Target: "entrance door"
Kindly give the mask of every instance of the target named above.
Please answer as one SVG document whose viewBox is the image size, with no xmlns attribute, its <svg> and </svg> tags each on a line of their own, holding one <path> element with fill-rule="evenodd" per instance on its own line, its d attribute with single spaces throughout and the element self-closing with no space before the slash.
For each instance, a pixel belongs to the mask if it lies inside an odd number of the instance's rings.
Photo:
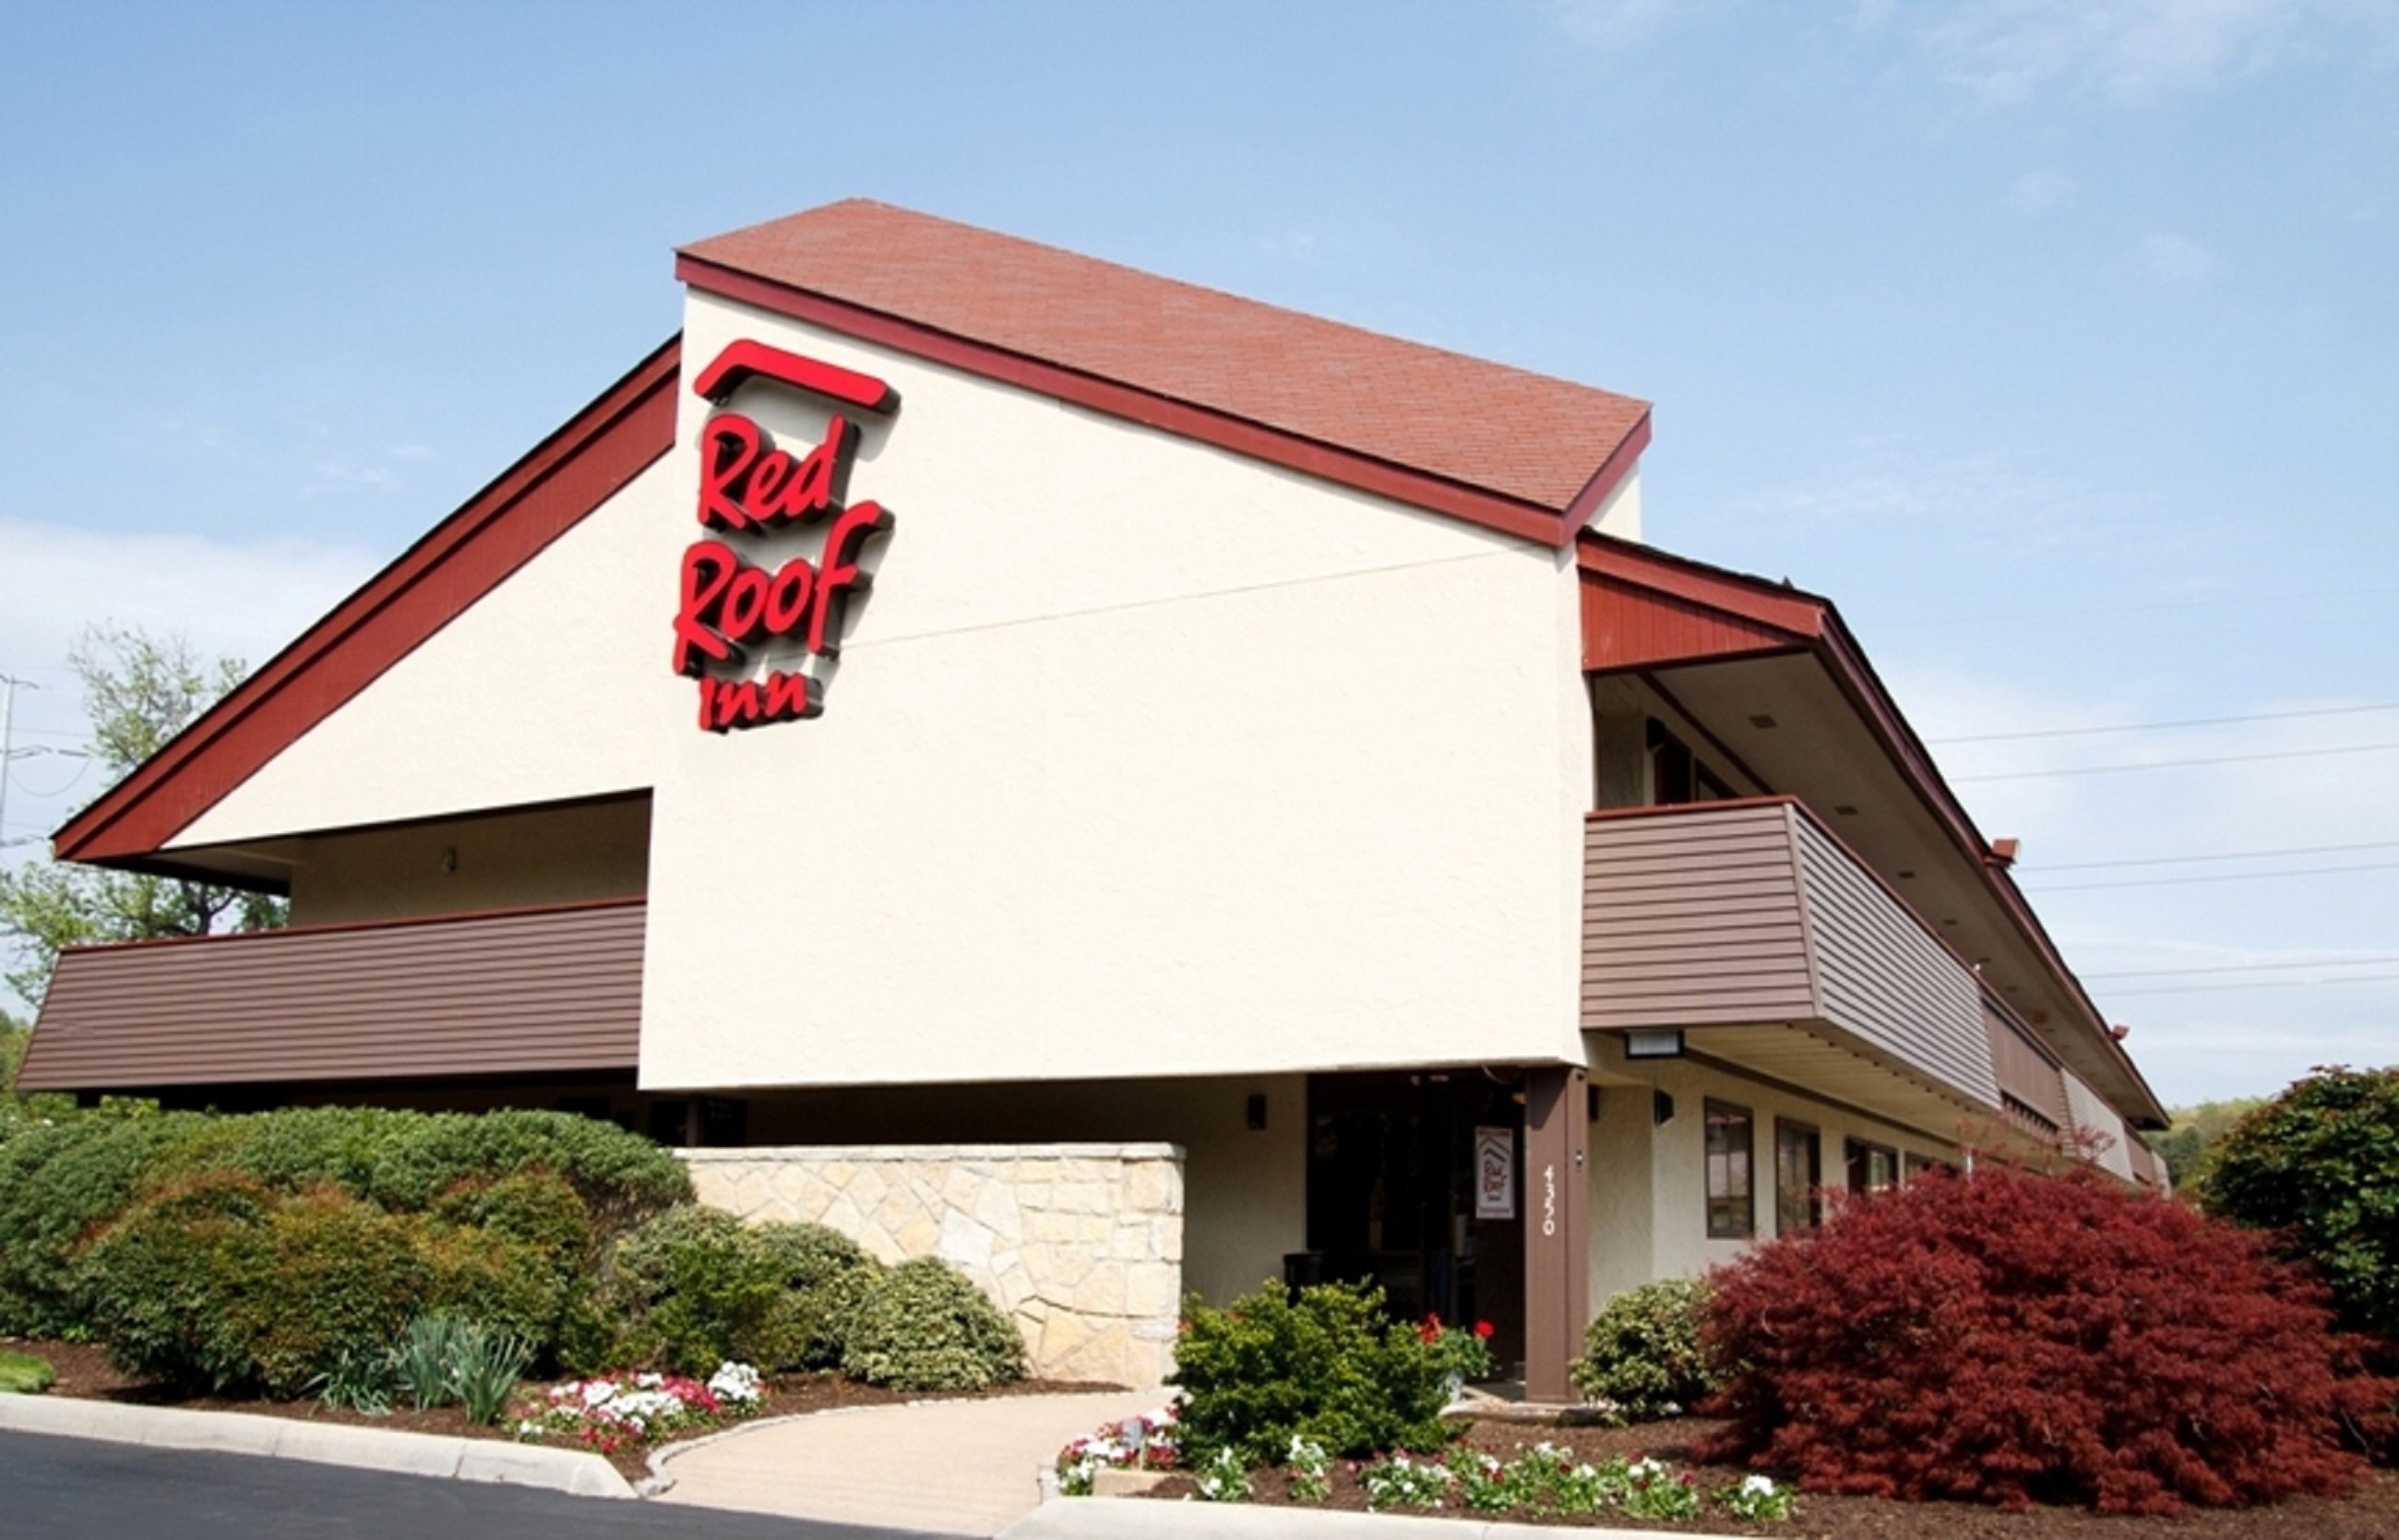
<svg viewBox="0 0 2399 1540">
<path fill-rule="evenodd" d="M 1368 1278 L 1383 1286 L 1393 1316 L 1416 1320 L 1430 1311 L 1453 1325 L 1486 1320 L 1494 1326 L 1493 1357 L 1503 1371 L 1524 1355 L 1523 1088 L 1472 1069 L 1460 1071 L 1315 1075 L 1309 1083 L 1308 1246 L 1328 1278 Z M 1511 1200 L 1505 1218 L 1478 1215 L 1477 1129 L 1502 1131 L 1511 1153 Z"/>
</svg>

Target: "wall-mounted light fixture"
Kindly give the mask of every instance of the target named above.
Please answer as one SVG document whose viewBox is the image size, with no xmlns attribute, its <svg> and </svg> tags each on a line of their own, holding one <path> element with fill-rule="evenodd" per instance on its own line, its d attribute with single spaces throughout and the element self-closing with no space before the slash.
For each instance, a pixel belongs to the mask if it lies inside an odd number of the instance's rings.
<svg viewBox="0 0 2399 1540">
<path fill-rule="evenodd" d="M 1656 1060 L 1680 1058 L 1685 1051 L 1684 1033 L 1680 1029 L 1637 1029 L 1629 1031 L 1624 1035 L 1624 1053 L 1627 1060 Z"/>
</svg>

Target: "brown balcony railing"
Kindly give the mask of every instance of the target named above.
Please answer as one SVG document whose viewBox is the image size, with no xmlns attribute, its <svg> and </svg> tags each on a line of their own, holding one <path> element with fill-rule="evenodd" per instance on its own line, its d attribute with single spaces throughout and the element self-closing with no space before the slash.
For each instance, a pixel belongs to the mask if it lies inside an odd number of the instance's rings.
<svg viewBox="0 0 2399 1540">
<path fill-rule="evenodd" d="M 1586 824 L 1582 1023 L 1585 1029 L 1787 1027 L 1875 1061 L 1983 1110 L 2000 1106 L 1982 982 L 1893 892 L 1794 798 L 1775 797 L 1602 812 Z"/>
<path fill-rule="evenodd" d="M 382 1080 L 629 1070 L 636 1065 L 645 905 L 640 899 L 77 949 L 61 954 L 19 1077 L 22 1090 L 148 1091 L 177 1087 Z"/>
</svg>

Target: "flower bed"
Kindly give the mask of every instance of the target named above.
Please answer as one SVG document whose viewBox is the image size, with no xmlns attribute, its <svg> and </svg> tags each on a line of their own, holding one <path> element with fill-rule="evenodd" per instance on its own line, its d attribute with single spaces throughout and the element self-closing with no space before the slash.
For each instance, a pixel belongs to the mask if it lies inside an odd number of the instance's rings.
<svg viewBox="0 0 2399 1540">
<path fill-rule="evenodd" d="M 644 1371 L 560 1383 L 519 1412 L 514 1430 L 519 1439 L 536 1440 L 563 1438 L 604 1454 L 756 1414 L 766 1401 L 764 1379 L 752 1366 L 726 1361 L 705 1382 L 684 1376 Z"/>
<path fill-rule="evenodd" d="M 1090 1495 L 1099 1470 L 1113 1468 L 1167 1471 L 1179 1468 L 1175 1427 L 1178 1407 L 1172 1404 L 1102 1427 L 1090 1436 L 1073 1440 L 1062 1449 L 1055 1465 L 1061 1493 L 1067 1495 Z"/>
<path fill-rule="evenodd" d="M 1534 1519 L 1586 1520 L 1615 1514 L 1636 1520 L 1689 1520 L 1715 1512 L 1753 1524 L 1770 1524 L 1791 1517 L 1792 1493 L 1765 1476 L 1755 1475 L 1703 1492 L 1700 1479 L 1652 1455 L 1606 1456 L 1594 1463 L 1565 1445 L 1543 1441 L 1504 1456 L 1487 1448 L 1461 1446 L 1430 1457 L 1397 1453 L 1341 1466 L 1346 1483 L 1363 1490 L 1367 1506 L 1376 1510 L 1458 1511 Z M 1177 1438 L 1177 1406 L 1172 1405 L 1105 1426 L 1062 1448 L 1055 1467 L 1063 1495 L 1088 1495 L 1103 1469 L 1184 1471 Z M 1281 1465 L 1281 1496 L 1303 1506 L 1325 1503 L 1335 1493 L 1334 1463 L 1321 1445 L 1294 1437 Z M 1257 1496 L 1260 1474 L 1247 1469 L 1227 1449 L 1189 1471 L 1190 1495 L 1205 1502 L 1243 1502 Z"/>
</svg>

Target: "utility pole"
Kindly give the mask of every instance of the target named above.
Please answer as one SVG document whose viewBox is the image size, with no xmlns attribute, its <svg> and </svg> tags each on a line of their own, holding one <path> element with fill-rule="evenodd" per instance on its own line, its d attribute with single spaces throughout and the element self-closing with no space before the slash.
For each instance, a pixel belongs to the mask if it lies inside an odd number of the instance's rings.
<svg viewBox="0 0 2399 1540">
<path fill-rule="evenodd" d="M 19 688 L 36 689 L 40 687 L 31 682 L 0 673 L 0 848 L 7 845 L 6 817 L 10 764 L 14 757 L 13 732 L 13 709 L 15 695 Z"/>
</svg>

